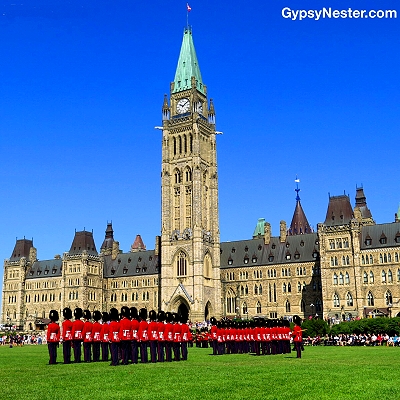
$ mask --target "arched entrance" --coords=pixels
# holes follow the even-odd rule
[[[185,321],[187,321],[189,316],[189,311],[187,305],[183,303],[181,303],[178,308],[178,310],[177,312],[180,317],[184,318]]]
[[[204,317],[204,321],[209,321],[212,315],[211,315],[213,311],[212,308],[211,303],[208,301],[205,308]]]

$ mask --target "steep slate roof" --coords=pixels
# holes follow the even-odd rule
[[[312,229],[309,224],[303,209],[300,202],[299,196],[296,200],[296,204],[295,209],[291,223],[288,231],[288,235],[296,235],[308,233],[312,233]]]
[[[204,85],[202,79],[201,74],[193,41],[191,29],[187,27],[184,31],[183,39],[174,80],[174,88],[172,93],[175,93],[186,90],[191,89],[191,77],[194,76],[196,80],[196,87],[201,93],[205,94]]]
[[[21,239],[17,240],[14,249],[10,258],[10,261],[19,261],[22,257],[29,258],[29,253],[32,246],[33,248],[33,240],[28,240],[24,238],[25,239]]]
[[[148,251],[124,253],[118,254],[117,258],[113,261],[111,255],[104,257],[104,277],[107,278],[115,277],[152,275],[160,273],[160,260],[158,256],[156,256],[154,250],[150,250]]]
[[[400,247],[400,221],[395,223],[390,223],[367,226],[362,227],[361,234],[360,243],[360,247],[362,250],[378,248]],[[366,244],[367,238],[371,240],[371,245]],[[386,238],[386,244],[383,239]]]
[[[135,241],[134,242],[131,247],[131,251],[141,251],[146,250],[146,247],[140,235],[136,235]]]
[[[366,197],[364,193],[364,191],[362,187],[358,188],[356,188],[356,193],[355,202],[356,200],[355,206],[359,208],[361,212],[362,218],[372,218],[372,215],[367,205],[366,201]]]
[[[98,255],[94,241],[93,234],[94,233],[83,230],[85,231],[76,232],[69,252],[70,255],[75,255],[82,254],[83,250],[86,250],[89,255]]]
[[[318,240],[317,233],[311,233],[302,235],[288,236],[286,242],[281,243],[279,237],[272,237],[270,243],[266,245],[263,239],[254,239],[239,241],[221,243],[221,269],[228,268],[264,266],[280,264],[307,262],[311,262],[317,260],[313,253],[318,251]],[[286,258],[290,254],[290,259]],[[244,262],[247,258],[248,262]],[[271,261],[270,256],[273,258]]]
[[[50,260],[35,261],[27,273],[26,279],[45,278],[53,278],[62,276],[62,259],[54,259]]]
[[[107,223],[107,227],[105,233],[105,238],[101,246],[101,250],[104,249],[112,249],[114,240],[113,232],[114,233],[112,226],[112,223]]]
[[[264,218],[259,218],[255,229],[253,234],[253,238],[262,237],[264,236],[264,232],[265,220]]]
[[[344,225],[349,223],[354,216],[352,206],[351,206],[349,197],[346,195],[341,195],[339,196],[333,196],[329,198],[329,202],[325,221],[325,225],[331,226],[338,225]]]

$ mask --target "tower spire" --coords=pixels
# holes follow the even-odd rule
[[[295,209],[288,233],[288,235],[294,235],[312,233],[313,231],[308,222],[307,218],[301,205],[299,193],[300,191],[299,184],[300,180],[297,176],[295,180],[296,184],[296,204]]]

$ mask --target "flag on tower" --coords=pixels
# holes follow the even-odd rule
[[[191,8],[189,4],[187,2],[187,11],[190,12],[191,10]]]

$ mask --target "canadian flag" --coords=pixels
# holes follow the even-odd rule
[[[187,11],[190,12],[191,10],[191,8],[189,4],[187,2]]]

